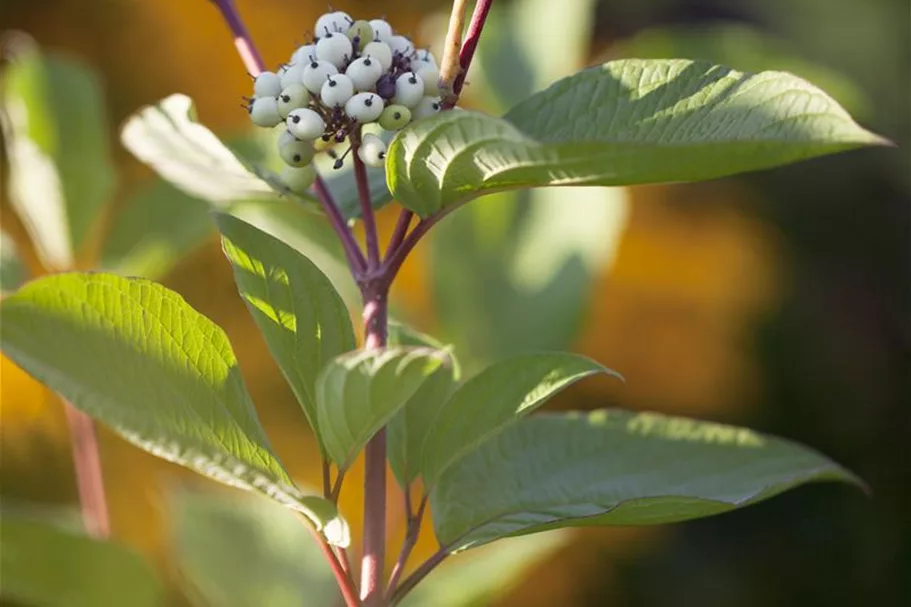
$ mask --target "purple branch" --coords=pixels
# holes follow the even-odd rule
[[[348,262],[355,280],[359,280],[367,268],[367,263],[351,231],[337,207],[324,181],[321,176],[317,176],[313,186],[315,192],[322,208],[343,245]]]
[[[354,171],[360,203],[362,219],[364,227],[368,256],[368,268],[372,270],[379,266],[379,254],[378,235],[365,166],[358,154],[359,141],[353,141],[351,153],[353,157]]]
[[[403,208],[398,218],[394,231],[387,248],[384,259],[388,259],[401,245],[405,238],[409,227],[414,215],[412,211]]]
[[[217,6],[234,37],[234,43],[237,51],[247,71],[251,76],[255,76],[264,70],[264,63],[245,25],[240,17],[233,0],[210,0]]]

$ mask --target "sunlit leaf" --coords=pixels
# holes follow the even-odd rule
[[[443,363],[443,353],[427,348],[410,348],[399,347],[356,351],[338,357],[327,365],[318,378],[316,394],[319,421],[318,426],[321,440],[330,459],[341,469],[347,468],[364,445],[400,409],[404,406]]]
[[[89,67],[74,59],[55,56],[43,56],[23,40],[14,50],[11,61],[3,71],[0,86],[0,119],[9,167],[8,191],[10,203],[21,218],[44,262],[54,268],[63,269],[70,267],[89,235],[93,222],[111,195],[115,179],[110,154],[103,95],[98,77]]]
[[[293,484],[272,450],[251,403],[228,339],[220,328],[187,304],[178,294],[150,281],[100,274],[60,274],[33,281],[1,303],[0,342],[4,353],[37,379],[61,394],[77,407],[108,425],[124,438],[159,457],[188,467],[220,482],[243,489],[259,491],[305,515],[335,543],[348,542],[347,527],[329,501],[303,494]]]
[[[272,354],[293,391],[317,437],[321,436],[318,426],[315,380],[323,368],[336,357],[355,348],[355,339],[348,310],[329,280],[312,262],[286,244],[245,222],[230,215],[218,214],[217,221],[223,236],[223,249],[232,265],[238,289],[257,325],[264,336]]]
[[[811,449],[783,439],[762,435],[748,429],[657,414],[607,410],[585,415],[540,415],[522,420],[476,448],[444,472],[430,495],[436,532],[440,544],[455,552],[509,536],[520,535],[557,527],[576,526],[661,524],[703,517],[750,505],[802,484],[827,480],[861,484],[851,473]]]
[[[707,63],[681,60],[621,60],[594,67],[564,79],[516,106],[502,120],[470,111],[447,111],[404,128],[389,146],[386,175],[393,195],[404,205],[422,216],[490,192],[526,187],[630,184],[704,180],[751,170],[756,170],[864,146],[886,144],[885,140],[859,127],[837,103],[816,87],[790,74],[769,71],[754,75]]]
[[[547,401],[550,397],[583,378],[601,373],[619,377],[616,373],[587,358],[569,353],[541,353],[520,355],[492,365],[462,385],[442,407],[435,417],[424,442],[421,472],[426,486],[432,486],[444,470],[507,427],[532,412]]]
[[[340,598],[336,583],[328,566],[313,537],[290,512],[266,500],[240,494],[232,498],[219,494],[208,494],[184,490],[177,493],[171,501],[172,539],[176,564],[191,596],[199,596],[204,606],[235,607],[265,606],[272,607],[321,607],[335,604]]]
[[[207,128],[197,121],[192,100],[183,94],[174,94],[154,104],[140,109],[124,123],[121,135],[123,145],[139,159],[150,166],[162,177],[186,193],[216,205],[223,205],[228,202],[261,198],[276,198],[278,194],[269,182],[244,163]]]
[[[162,586],[151,567],[138,553],[118,543],[92,539],[79,532],[56,526],[47,520],[12,514],[5,510],[0,517],[0,569],[3,573],[0,598],[35,607],[120,607],[125,604],[137,607],[155,607],[164,604],[164,594]]]

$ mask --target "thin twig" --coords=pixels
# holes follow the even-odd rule
[[[390,255],[394,253],[402,243],[405,238],[412,219],[414,215],[413,211],[403,208],[400,213],[392,236],[385,252],[384,259],[388,259]]]
[[[364,273],[367,267],[367,263],[351,231],[334,201],[332,195],[321,176],[317,176],[313,187],[320,204],[342,244],[352,273],[356,280]]]
[[[408,524],[405,538],[400,553],[389,580],[387,587],[387,600],[394,594],[400,578],[404,571],[409,557],[418,540],[422,521],[427,502],[427,496],[423,497],[416,512],[412,516],[409,492],[406,491],[405,495],[406,503],[406,509],[408,512]]]
[[[358,153],[358,148],[360,144],[359,138],[352,138],[352,148],[351,152],[353,159],[355,177],[361,209],[361,216],[364,227],[368,258],[367,265],[368,269],[373,270],[379,266],[379,253],[378,236],[374,212],[372,204],[366,168]]]
[[[452,8],[440,66],[440,88],[446,91],[445,97],[458,96],[454,89],[454,84],[461,71],[460,52],[464,21],[468,0],[453,0]]]
[[[452,90],[457,100],[461,92],[469,68],[478,44],[488,14],[494,1],[492,0],[478,0],[476,5],[459,55],[460,71],[453,84]]]
[[[82,515],[83,523],[87,532],[95,538],[106,538],[110,536],[110,520],[103,479],[103,474],[99,454],[97,436],[92,418],[62,398],[71,437],[76,480]]]
[[[449,554],[446,549],[442,547],[406,578],[389,599],[389,604],[394,605],[398,602],[441,563],[442,563]]]
[[[336,480],[329,494],[331,501],[335,502],[337,503],[339,498],[343,483],[345,474],[344,471],[339,471],[337,475]]]
[[[400,246],[385,259],[380,269],[381,275],[390,282],[393,280],[401,266],[413,248],[419,243],[421,239],[432,227],[456,208],[454,205],[440,210],[426,218],[421,219],[416,225],[414,229],[406,236]]]
[[[344,570],[338,557],[323,535],[313,527],[313,523],[301,514],[299,516],[319,546],[324,556],[329,564],[338,583],[347,607],[361,607],[362,603],[357,596],[357,591],[351,578]]]

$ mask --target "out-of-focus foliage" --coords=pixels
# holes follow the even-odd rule
[[[3,573],[3,584],[0,588],[0,598],[16,601],[25,605],[37,605],[43,607],[115,607],[123,604],[124,599],[137,607],[158,607],[162,605],[163,589],[153,570],[141,555],[115,542],[99,541],[85,536],[83,532],[55,524],[53,516],[37,516],[35,512],[13,512],[9,505],[5,505],[0,521],[0,567]]]
[[[581,44],[577,61],[535,83],[520,77],[499,89],[504,100],[512,90],[536,90],[585,64],[627,55],[619,50],[638,29],[736,19],[794,51],[762,68],[787,68],[828,90],[825,70],[841,75],[871,100],[863,122],[899,143],[899,152],[862,152],[741,179],[695,185],[566,192],[569,197],[539,209],[505,198],[462,209],[440,225],[402,270],[394,295],[399,316],[454,343],[467,367],[520,350],[573,344],[576,349],[623,372],[629,383],[593,382],[570,390],[553,406],[583,408],[617,404],[736,421],[814,444],[869,480],[874,496],[870,501],[847,491],[813,488],[736,515],[662,530],[614,530],[571,535],[571,544],[481,605],[695,604],[724,606],[901,604],[908,592],[909,476],[904,461],[909,420],[908,323],[908,162],[911,49],[907,29],[910,8],[904,0],[707,1],[538,3],[529,14],[518,10],[525,2],[495,4],[544,25],[519,39],[526,46]],[[133,110],[179,90],[197,101],[201,119],[218,134],[246,134],[246,115],[236,106],[250,88],[224,27],[206,0],[51,1],[0,3],[0,25],[31,31],[50,51],[65,50],[99,69],[106,80],[111,134]],[[293,477],[317,482],[316,451],[296,403],[236,293],[230,270],[214,237],[180,257],[165,279],[195,306],[226,328],[265,426]],[[0,361],[2,400],[0,479],[4,493],[52,503],[75,500],[65,427],[56,398],[5,358]],[[182,474],[102,432],[104,464],[116,535],[167,570],[171,544],[163,528],[163,481]],[[277,63],[323,7],[280,0],[238,1],[268,63]],[[350,12],[382,13],[418,34],[428,6],[351,1],[338,6]],[[451,587],[479,586],[499,569],[467,554],[429,577],[427,592],[449,567],[473,569]],[[119,205],[148,184],[148,174],[114,148],[124,190],[113,195]],[[469,76],[468,99],[479,109],[505,111],[516,99],[489,106],[486,66],[478,61]],[[283,206],[275,215],[246,202],[243,211],[262,220],[261,228],[296,238],[286,222],[298,210]],[[358,467],[350,471],[341,509],[356,512],[363,500]],[[548,248],[571,260],[582,247],[585,272],[541,260]],[[508,49],[494,54],[515,76],[523,74],[522,54]],[[14,234],[6,191],[1,193],[3,235]],[[491,21],[478,56],[508,23]],[[425,557],[435,550],[428,527],[415,557]],[[396,214],[382,211],[379,225],[388,239]],[[589,35],[573,36],[576,5]],[[532,232],[550,236],[547,247],[533,247]],[[541,324],[538,309],[549,310],[560,320]],[[398,499],[390,501],[390,518],[400,519]],[[172,198],[164,222],[181,206]],[[706,57],[748,69],[734,59]],[[339,269],[341,255],[323,257]],[[851,107],[836,85],[832,95]],[[460,309],[459,298],[481,304]],[[23,263],[34,257],[19,250]]]

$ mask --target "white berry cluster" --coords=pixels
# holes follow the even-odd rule
[[[358,138],[358,156],[368,166],[383,166],[387,147],[381,138],[371,133],[361,134],[360,125],[375,123],[387,131],[399,130],[414,120],[433,114],[440,110],[439,72],[435,59],[428,50],[418,50],[407,37],[395,34],[389,23],[381,19],[355,21],[345,12],[337,11],[322,15],[316,22],[313,41],[296,49],[289,62],[275,72],[264,71],[254,78],[254,95],[246,105],[253,123],[262,127],[284,126],[277,139],[279,154],[286,164],[282,177],[292,191],[307,190],[316,176],[312,163],[316,147]],[[336,159],[335,168],[341,168],[346,152],[340,156],[329,150]]]

